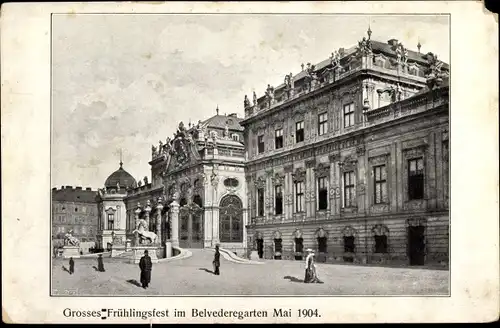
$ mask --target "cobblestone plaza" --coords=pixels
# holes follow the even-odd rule
[[[71,275],[63,269],[68,267],[67,261],[57,259],[53,261],[52,296],[87,296],[156,295],[161,296],[180,295],[235,295],[239,296],[274,295],[316,295],[329,296],[352,295],[447,295],[449,291],[449,271],[421,268],[385,267],[317,263],[319,278],[325,283],[321,284],[304,284],[304,261],[286,261],[264,260],[262,265],[234,263],[221,258],[221,276],[211,274],[212,266],[213,252],[206,250],[193,250],[193,256],[186,259],[165,263],[158,263],[153,266],[151,286],[145,290],[139,286],[139,266],[116,259],[104,259],[106,272],[97,272],[97,259],[75,259],[75,273]]]

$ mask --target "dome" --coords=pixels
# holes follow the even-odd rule
[[[116,171],[114,172],[106,179],[105,183],[105,187],[108,188],[117,188],[117,184],[119,184],[120,188],[124,188],[135,187],[136,185],[136,181],[128,172],[124,170],[122,166],[124,164],[120,163],[120,168]]]

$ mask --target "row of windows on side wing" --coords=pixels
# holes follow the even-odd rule
[[[354,117],[355,119],[354,105],[353,103],[344,106],[344,127],[349,127],[355,124]],[[326,134],[328,131],[328,116],[326,112],[325,112],[318,115],[318,135],[320,136]],[[295,143],[304,142],[304,121],[296,122],[295,129]],[[276,130],[275,131],[275,149],[283,148],[283,129],[281,128]],[[264,135],[260,135],[257,137],[258,149],[258,153],[263,153],[265,150]]]

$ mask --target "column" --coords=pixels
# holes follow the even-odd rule
[[[175,247],[179,247],[179,204],[176,199],[170,204],[171,224],[171,236],[172,246]]]
[[[161,224],[162,219],[161,215],[162,215],[163,204],[161,203],[161,199],[159,199],[156,208],[157,212],[156,223],[156,228],[157,240],[161,246],[162,241],[162,237]]]
[[[357,159],[358,159],[357,163],[358,167],[357,171],[358,175],[356,181],[356,196],[358,199],[357,203],[358,209],[358,213],[364,213],[365,209],[366,180],[365,155],[365,148],[363,144],[357,148]]]
[[[139,216],[142,211],[141,206],[140,208],[139,203],[135,211],[135,224],[134,235],[135,239],[134,241],[134,245],[138,246],[139,244],[139,236],[137,231],[139,223]]]
[[[434,210],[437,206],[436,169],[436,132],[431,132],[428,137],[428,143],[429,145],[427,151],[428,156],[427,163],[424,164],[424,167],[428,166],[428,170],[426,170],[429,174],[429,178],[427,179],[425,189],[426,187],[426,192],[429,202],[426,207]]]
[[[329,181],[329,207],[331,216],[335,216],[338,212],[337,195],[336,191],[339,185],[339,179],[337,178],[338,174],[336,173],[338,165],[335,164],[338,159],[338,154],[330,154],[329,157],[330,168]]]
[[[148,231],[150,231],[150,216],[151,208],[149,200],[148,201],[146,207],[144,208],[145,214],[146,228],[147,226]]]
[[[267,170],[266,171],[266,178],[265,197],[266,207],[265,212],[266,220],[273,220],[274,218],[274,189],[272,177],[273,173],[273,169],[269,169]]]
[[[293,197],[293,191],[292,174],[293,166],[291,165],[287,165],[284,169],[285,175],[283,192],[284,200],[284,208],[285,220],[290,220],[291,222],[293,215],[293,206],[289,196],[290,194],[292,199]]]
[[[307,219],[311,219],[315,218],[315,210],[316,206],[315,201],[315,177],[313,168],[314,168],[316,163],[315,159],[311,159],[306,161],[306,175],[305,182],[306,202],[306,206],[305,210]]]

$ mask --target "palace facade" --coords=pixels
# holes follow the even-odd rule
[[[241,119],[236,114],[220,115],[218,107],[216,115],[202,122],[186,127],[181,121],[176,133],[164,143],[160,141],[158,146],[152,146],[151,171],[151,183],[146,176],[142,181],[136,182],[128,173],[119,171],[113,173],[108,180],[113,180],[100,191],[100,246],[109,248],[113,245],[132,243],[137,222],[142,219],[148,222],[149,230],[155,232],[163,245],[170,241],[174,247],[187,248],[214,247],[218,242],[222,247],[243,255],[246,250],[247,205],[244,169],[245,151],[243,143],[243,129],[239,123]],[[114,203],[107,201],[108,197],[113,199]],[[161,258],[166,254],[158,254]]]
[[[302,260],[306,249],[311,248],[317,252],[319,261],[330,262],[430,264],[435,263],[447,264],[449,253],[449,108],[448,65],[438,60],[435,54],[410,50],[394,39],[384,42],[371,40],[371,30],[354,48],[336,50],[330,58],[315,65],[305,64],[298,74],[286,74],[283,84],[274,87],[269,84],[262,98],[253,93],[253,104],[245,95],[243,120],[235,114],[215,116],[187,127],[181,122],[173,136],[151,148],[151,181],[146,177],[138,182],[120,166],[107,180],[98,197],[98,243],[103,248],[132,243],[138,222],[147,222],[148,230],[155,232],[162,245],[169,243],[175,247],[186,248],[212,247],[217,243],[241,256],[274,259]]]
[[[245,119],[239,123],[244,127],[247,160],[245,174],[247,185],[250,223],[247,227],[249,251],[254,251],[262,259],[302,259],[307,248],[315,250],[321,262],[354,262],[365,263],[396,262],[419,265],[434,263],[448,264],[449,251],[449,171],[448,152],[449,111],[448,66],[432,54],[409,50],[394,38],[385,43],[372,40],[368,29],[368,38],[364,37],[355,48],[337,50],[330,58],[316,65],[303,65],[300,74],[285,76],[285,83],[276,87],[268,85],[265,95],[258,99],[254,92],[253,105],[245,95]]]

